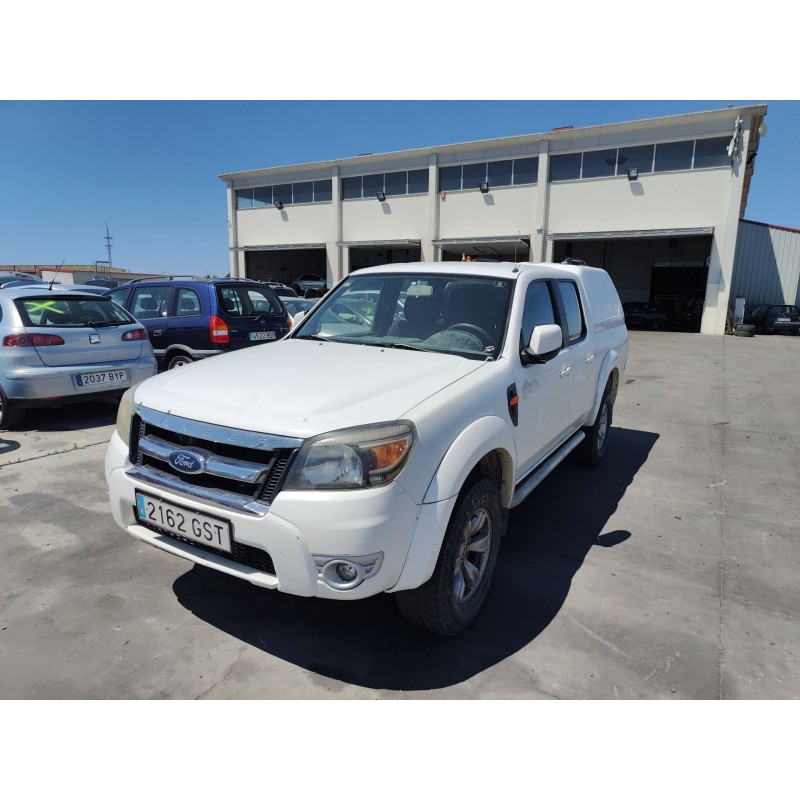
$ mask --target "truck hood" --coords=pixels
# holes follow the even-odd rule
[[[197,363],[160,374],[140,384],[135,391],[135,402],[157,411],[203,422],[272,434],[304,438],[332,430],[401,418],[411,409],[434,394],[480,368],[485,362],[440,353],[419,352],[341,343],[287,339],[205,359]]]

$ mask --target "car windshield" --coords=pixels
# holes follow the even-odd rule
[[[14,299],[15,304],[25,327],[66,327],[109,326],[136,323],[135,319],[108,297],[93,295],[82,296],[76,293],[68,295],[48,293]]]
[[[451,353],[470,358],[495,358],[502,349],[511,294],[511,281],[483,276],[409,273],[374,276],[354,274],[315,307],[296,329],[295,338],[312,338],[366,345],[402,348]]]

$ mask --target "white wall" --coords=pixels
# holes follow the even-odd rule
[[[335,232],[334,227],[333,208],[331,202],[305,205],[286,205],[281,211],[271,206],[251,209],[241,209],[236,212],[238,235],[238,246],[245,247],[315,243],[323,243],[333,240]]]
[[[725,223],[732,179],[730,168],[685,172],[648,174],[640,176],[638,181],[628,181],[626,177],[576,181],[550,184],[549,219],[549,233],[613,231],[711,227]]]
[[[536,226],[537,196],[537,186],[492,188],[488,194],[482,194],[477,190],[447,192],[444,200],[439,199],[439,238],[474,238],[500,236],[530,235]]]
[[[419,240],[427,232],[428,195],[413,195],[409,196],[388,197],[386,202],[381,203],[374,197],[352,200],[342,201],[342,241],[353,241],[394,240],[406,239]]]

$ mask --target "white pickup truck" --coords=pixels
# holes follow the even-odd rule
[[[297,595],[354,600],[384,592],[394,593],[400,611],[411,621],[443,636],[459,633],[476,617],[486,597],[508,515],[573,449],[580,448],[586,461],[596,465],[606,452],[614,403],[626,363],[628,339],[620,300],[607,272],[582,265],[444,262],[388,265],[360,270],[346,277],[278,342],[245,349],[157,375],[130,389],[121,401],[116,428],[107,451],[105,469],[114,519],[127,533],[164,550],[261,586]]]

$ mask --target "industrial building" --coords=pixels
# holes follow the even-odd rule
[[[231,275],[286,282],[304,273],[319,273],[331,284],[358,268],[391,262],[464,260],[560,261],[572,256],[609,271],[623,301],[653,301],[685,328],[722,335],[737,286],[760,285],[748,262],[736,264],[737,243],[761,138],[766,132],[767,105],[754,105],[580,128],[558,128],[548,132],[239,172],[219,176],[227,184]],[[773,262],[773,272],[784,267]]]

